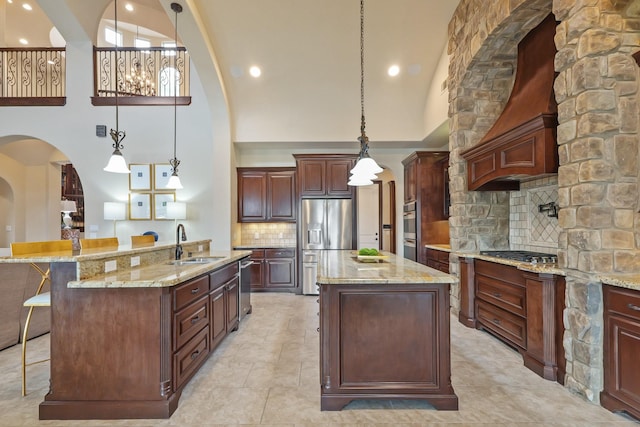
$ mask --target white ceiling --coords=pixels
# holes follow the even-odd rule
[[[202,35],[212,46],[228,101],[234,142],[252,144],[264,143],[283,144],[314,142],[354,142],[360,132],[360,21],[358,0],[178,0],[202,25]],[[396,142],[405,146],[420,142],[430,136],[425,134],[425,107],[430,86],[440,87],[443,81],[432,81],[434,72],[446,46],[448,25],[458,0],[365,0],[365,113],[367,121],[367,133],[372,141]],[[5,18],[4,32],[0,29],[0,45],[19,46],[17,40],[27,30],[30,46],[49,46],[49,32],[54,22],[66,40],[85,37],[95,42],[100,19],[113,17],[113,3],[108,0],[31,0],[35,11],[27,12],[20,7],[25,0],[0,5],[0,19]],[[119,0],[118,18],[122,23],[142,26],[173,38],[173,16],[168,16],[158,0]],[[402,68],[399,76],[392,78],[385,73],[390,64],[397,64]],[[256,80],[248,75],[250,65],[260,65],[263,75]],[[133,13],[123,10],[126,3],[134,5]]]

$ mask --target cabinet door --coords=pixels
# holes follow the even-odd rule
[[[353,187],[348,185],[350,171],[353,167],[353,161],[350,159],[341,159],[339,160],[327,160],[326,171],[327,169],[326,178],[326,192],[327,196],[344,197],[352,197]]]
[[[284,172],[269,172],[267,175],[267,187],[268,191],[267,204],[267,210],[268,220],[272,221],[289,222],[295,222],[296,218],[295,176],[295,172]]]
[[[211,331],[211,343],[210,348],[213,349],[223,340],[226,335],[226,308],[225,291],[224,287],[221,287],[212,292],[210,297],[211,317],[210,325]]]
[[[252,264],[250,267],[251,283],[251,289],[264,289],[264,250],[258,250],[252,250],[251,260]]]
[[[290,288],[295,286],[295,262],[293,258],[274,258],[265,260],[266,274],[265,286],[268,288]]]
[[[406,203],[411,201],[415,201],[417,197],[416,169],[415,161],[405,165],[404,171],[404,202]]]
[[[267,220],[267,176],[266,172],[254,171],[241,171],[238,175],[238,216],[240,222],[259,222]]]
[[[322,196],[326,195],[325,179],[326,171],[326,160],[300,160],[298,163],[298,168],[300,184],[300,196]]]
[[[640,407],[640,372],[637,367],[638,355],[640,351],[640,321],[617,316],[608,315],[605,321],[605,331],[604,389],[606,393],[623,403],[622,405],[604,406],[612,410],[627,409],[623,406],[634,408],[636,417]]]
[[[239,278],[236,276],[230,280],[224,285],[227,317],[226,327],[227,333],[237,329],[239,322]]]

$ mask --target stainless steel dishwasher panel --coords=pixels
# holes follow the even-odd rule
[[[302,286],[302,293],[306,295],[318,295],[319,292],[316,280],[317,280],[318,262],[318,253],[315,251],[304,251],[303,256],[302,269],[303,267],[302,278],[303,283]]]

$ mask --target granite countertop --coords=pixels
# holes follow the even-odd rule
[[[317,281],[321,284],[403,284],[454,283],[458,281],[456,277],[426,266],[386,252],[381,252],[386,257],[383,262],[365,263],[357,261],[357,252],[346,250],[337,250],[335,251],[321,251],[318,266],[318,276]]]
[[[241,250],[221,251],[212,250],[207,252],[193,254],[193,258],[202,257],[210,257],[212,261],[202,264],[187,264],[179,265],[171,264],[172,259],[162,263],[123,269],[95,276],[88,279],[76,281],[70,281],[67,286],[71,288],[129,288],[152,287],[170,287],[236,261],[251,254],[250,251]],[[183,261],[189,259],[185,257]]]
[[[610,274],[596,276],[603,284],[608,284],[613,286],[626,288],[634,290],[640,290],[640,273],[608,273]]]
[[[447,252],[451,252],[451,248],[450,244],[426,244],[425,247],[426,248],[444,251]]]
[[[120,245],[116,248],[99,248],[85,249],[77,251],[71,251],[51,252],[40,254],[34,254],[0,257],[0,263],[49,262],[75,262],[99,260],[116,256],[133,255],[156,251],[160,249],[166,249],[175,248],[175,242],[155,242],[154,245],[135,247],[135,248],[130,245]],[[203,245],[211,243],[211,238],[204,240],[198,240],[181,242],[182,245]]]
[[[551,274],[561,276],[566,276],[566,273],[564,269],[558,267],[557,263],[542,263],[536,264],[528,262],[519,261],[479,254],[480,253],[462,253],[452,252],[457,256],[463,258],[470,258],[479,259],[505,265],[513,266],[520,270],[536,273],[545,274]]]
[[[281,245],[275,244],[266,244],[264,245],[234,245],[234,249],[269,249],[273,248],[274,249],[296,249],[295,245],[285,244]]]

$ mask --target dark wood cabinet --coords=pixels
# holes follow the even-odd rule
[[[461,276],[461,307],[466,314],[461,313],[461,323],[488,331],[520,352],[523,358],[524,365],[545,379],[557,381],[563,384],[566,363],[562,341],[564,329],[562,319],[564,307],[565,282],[564,277],[543,273],[534,273],[520,270],[513,266],[476,259],[471,271],[465,263],[463,267],[465,272],[472,271],[473,279],[467,274]],[[473,310],[469,312],[470,298],[473,302]],[[468,319],[469,315],[475,316],[475,319]],[[473,286],[473,291],[469,291],[469,286]],[[473,285],[467,281],[473,280]],[[468,282],[463,283],[463,278]]]
[[[616,287],[604,284],[602,287],[603,291],[604,313],[604,350],[604,386],[600,396],[602,406],[612,411],[624,411],[636,418],[640,418],[640,372],[637,367],[638,354],[640,354],[640,292],[629,289]]]
[[[239,284],[239,267],[237,262],[215,271],[210,274],[211,287],[212,291],[210,299],[216,302],[212,309],[218,308],[218,312],[213,312],[213,317],[218,321],[224,318],[224,327],[227,334],[237,329],[239,322],[239,293],[240,289]],[[222,323],[216,323],[215,328],[217,334],[221,334]],[[220,291],[223,295],[222,298],[224,302],[220,302]],[[222,307],[224,314],[219,313]],[[215,336],[215,339],[222,339]],[[214,340],[213,334],[211,339]]]
[[[425,399],[437,409],[454,410],[459,407],[451,382],[449,327],[449,286],[441,284],[396,284],[388,286],[377,284],[324,284],[320,283],[320,354],[321,410],[339,410],[354,399]]]
[[[354,188],[348,185],[350,174],[350,170],[354,167],[357,157],[356,155],[295,155],[298,174],[298,195],[301,197],[319,197],[352,198],[354,195]]]
[[[294,168],[237,168],[238,184],[238,212],[239,222],[296,222],[296,173]]]
[[[425,248],[425,253],[426,265],[448,274],[449,272],[449,252],[447,251],[430,248]]]
[[[427,266],[426,252],[423,247],[427,244],[449,244],[448,209],[445,205],[449,203],[448,188],[446,189],[445,171],[448,167],[449,152],[437,151],[420,151],[414,153],[402,161],[404,168],[404,197],[405,205],[415,204],[415,237],[417,249],[417,261]]]
[[[253,249],[251,257],[252,264],[250,268],[251,274],[251,290],[292,290],[296,288],[296,252],[294,248],[268,248],[266,249]]]
[[[210,304],[211,318],[210,322],[211,336],[211,349],[215,349],[226,336],[226,320],[227,316],[226,311],[226,304],[224,288],[222,286],[210,293]]]

